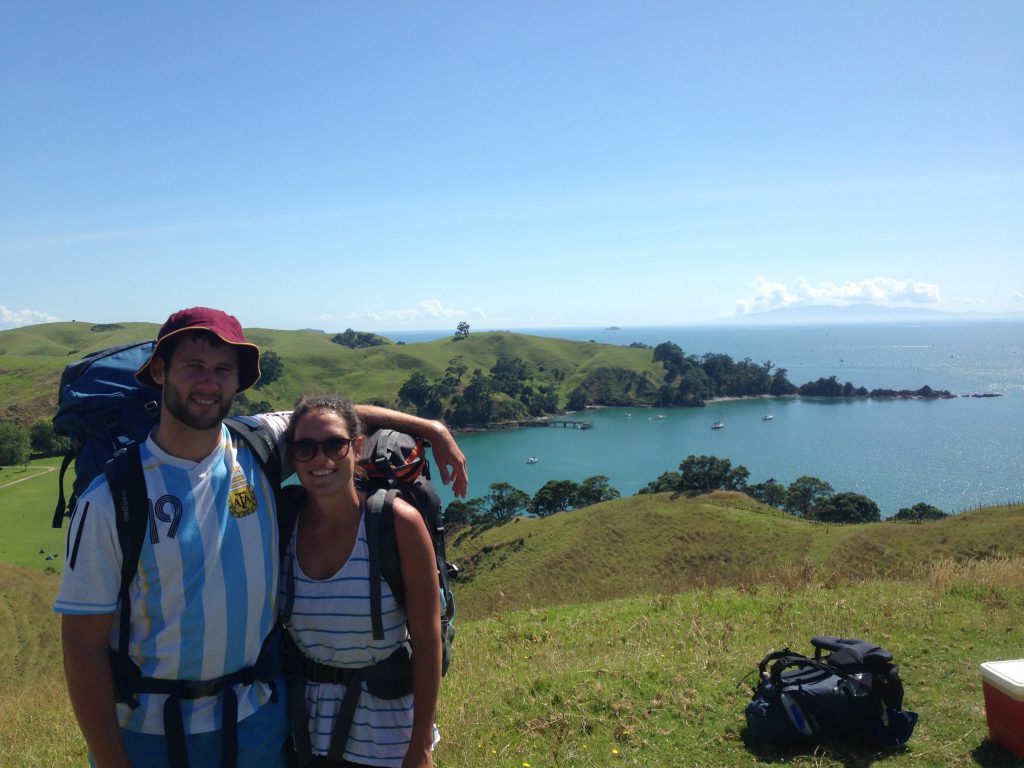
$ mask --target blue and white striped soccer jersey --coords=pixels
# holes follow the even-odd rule
[[[130,588],[131,608],[129,655],[140,667],[142,676],[168,679],[209,680],[253,664],[275,620],[279,569],[275,504],[272,489],[250,448],[235,441],[224,426],[219,446],[199,463],[169,456],[149,438],[140,448],[150,506],[150,524],[136,576]],[[114,614],[110,647],[117,646],[118,593],[122,555],[116,533],[111,493],[101,474],[79,499],[69,526],[64,575],[53,610],[66,614]],[[138,709],[118,704],[118,719],[124,729],[146,733],[163,734],[162,712],[165,695],[141,695]],[[186,734],[220,730],[220,697],[207,697],[181,703]],[[269,699],[270,689],[264,682],[237,688],[239,721],[250,715]],[[280,439],[284,421],[269,415],[265,420]]]

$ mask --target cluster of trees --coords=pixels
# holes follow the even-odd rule
[[[332,342],[351,349],[358,349],[386,345],[391,343],[390,340],[382,336],[369,332],[358,331],[348,328],[345,332],[336,334],[331,339]]]
[[[578,483],[568,480],[551,480],[544,484],[532,498],[525,492],[505,482],[491,484],[486,496],[465,501],[455,500],[448,505],[445,512],[445,524],[450,529],[465,525],[475,525],[504,521],[519,515],[530,514],[540,517],[545,517],[560,511],[583,507],[621,497],[619,491],[611,486],[608,477],[597,474]]]
[[[902,508],[894,515],[893,519],[900,520],[905,520],[913,522],[921,522],[927,520],[931,520],[940,519],[949,516],[949,514],[934,506],[923,502],[919,502],[908,508]]]
[[[707,353],[701,356],[686,355],[679,346],[671,342],[665,342],[656,346],[653,351],[653,360],[662,364],[666,372],[665,382],[659,394],[662,405],[697,406],[714,397],[746,397],[762,395],[780,396],[793,394],[797,391],[795,386],[788,381],[786,368],[776,368],[770,360],[759,364],[747,358],[737,362],[728,355],[719,353]]]
[[[836,492],[828,482],[812,476],[800,476],[787,487],[773,479],[757,484],[749,484],[749,471],[742,465],[733,467],[729,460],[707,455],[698,456],[690,455],[679,466],[679,472],[666,472],[639,492],[654,493],[670,491],[677,493],[723,490],[740,491],[766,505],[781,509],[801,518],[825,522],[848,523],[879,521],[881,517],[877,504],[866,496],[851,492]],[[947,516],[944,512],[930,505],[919,503],[910,508],[901,509],[894,519],[924,520]]]
[[[797,390],[798,395],[810,397],[905,398],[944,399],[955,397],[948,390],[935,390],[926,385],[917,390],[896,390],[884,388],[880,388],[868,391],[865,387],[857,387],[851,383],[840,384],[835,375],[802,385]]]
[[[462,355],[458,355],[450,360],[442,375],[430,381],[423,372],[414,372],[399,389],[399,403],[401,407],[414,409],[417,415],[433,419],[442,418],[452,427],[485,426],[495,422],[515,420],[527,417],[555,413],[559,410],[557,392],[554,384],[538,384],[533,381],[532,367],[518,357],[500,357],[486,373],[478,367],[467,377],[468,368]]]
[[[282,358],[276,353],[271,350],[265,350],[260,352],[260,378],[255,385],[255,389],[261,388],[278,380],[283,376],[284,370],[284,364]]]
[[[39,420],[27,428],[12,422],[0,422],[0,465],[12,466],[25,464],[33,457],[61,456],[69,449],[70,443],[68,438],[55,434],[51,421]]]

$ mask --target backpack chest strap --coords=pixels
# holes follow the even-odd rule
[[[313,757],[308,718],[306,714],[305,682],[344,684],[346,689],[333,727],[327,760],[342,762],[357,705],[365,683],[369,691],[380,698],[397,698],[412,691],[412,670],[411,647],[407,641],[387,658],[367,667],[349,668],[326,665],[304,656],[293,642],[286,642],[287,653],[300,655],[295,675],[289,680],[288,695],[293,742],[300,766],[308,765]]]

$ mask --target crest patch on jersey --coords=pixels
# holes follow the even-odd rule
[[[233,517],[240,518],[253,514],[257,508],[257,501],[254,489],[242,472],[239,465],[235,464],[233,470],[229,498],[229,510]]]

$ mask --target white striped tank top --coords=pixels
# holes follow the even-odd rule
[[[405,610],[398,604],[385,580],[381,579],[381,608],[384,640],[373,640],[369,594],[369,565],[364,516],[360,523],[355,544],[348,560],[334,576],[321,580],[310,579],[302,570],[295,553],[295,535],[294,531],[287,555],[294,570],[295,595],[289,630],[295,642],[307,657],[326,665],[342,667],[364,667],[386,658],[408,639]],[[407,751],[413,723],[413,698],[412,694],[396,699],[381,699],[368,692],[364,686],[353,719],[344,756],[349,761],[386,768],[399,768]],[[346,685],[306,681],[305,699],[313,754],[328,754],[337,713],[346,690]],[[282,591],[290,587],[283,578]]]

